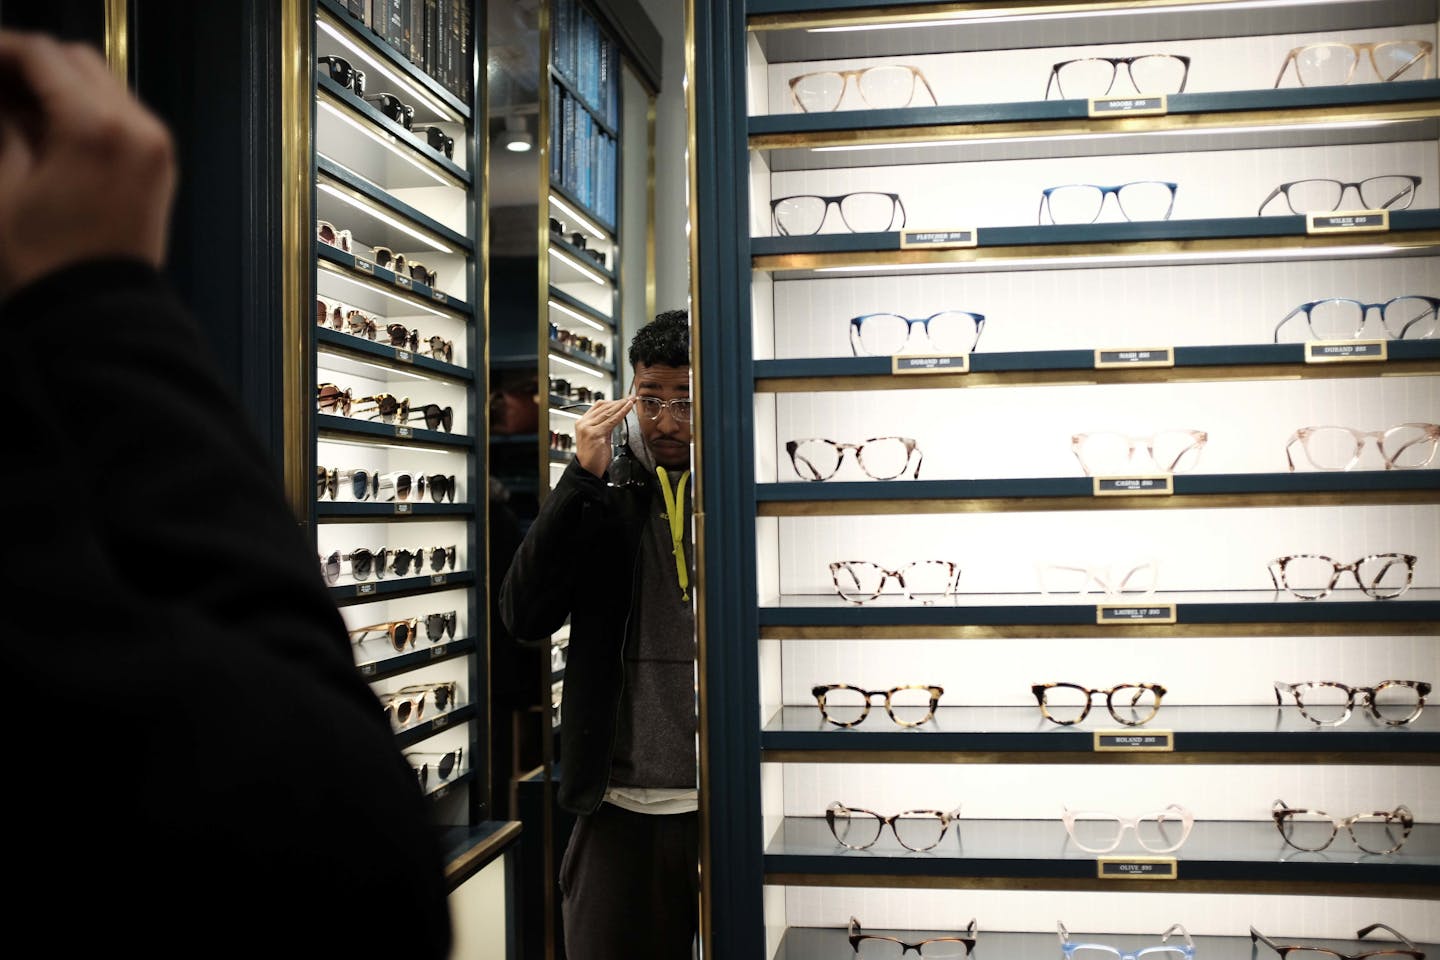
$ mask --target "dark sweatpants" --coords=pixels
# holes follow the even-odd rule
[[[559,880],[562,896],[566,960],[689,960],[698,923],[698,822],[696,812],[656,816],[631,812],[604,802],[594,814],[578,817],[560,867]]]

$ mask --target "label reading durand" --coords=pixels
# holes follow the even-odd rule
[[[1355,341],[1310,341],[1305,344],[1305,363],[1351,362],[1364,361],[1383,361],[1388,359],[1388,344],[1382,340],[1359,340]]]
[[[958,355],[917,355],[892,357],[892,374],[912,374],[969,373],[969,354]]]

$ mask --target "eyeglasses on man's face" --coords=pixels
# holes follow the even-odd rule
[[[1357,68],[1366,54],[1375,79],[1382,82],[1425,79],[1429,74],[1433,44],[1425,40],[1388,40],[1356,43],[1326,41],[1308,44],[1289,50],[1273,86],[1278,88],[1290,66],[1294,63],[1297,82],[1302,86],[1345,85],[1355,80]],[[1371,82],[1368,75],[1362,74],[1363,82]]]
[[[1044,99],[1050,99],[1052,87],[1061,99],[1085,99],[1106,97],[1111,94],[1122,67],[1134,92],[1142,96],[1168,95],[1184,92],[1191,60],[1188,56],[1164,54],[1146,54],[1124,58],[1093,57],[1068,60],[1053,64]]]
[[[1408,938],[1393,928],[1383,923],[1376,923],[1359,930],[1356,935],[1356,939],[1364,939],[1377,930],[1382,930],[1392,935],[1404,947],[1387,947],[1356,953],[1343,953],[1329,948],[1304,945],[1283,945],[1275,942],[1254,928],[1250,928],[1251,943],[1262,942],[1277,953],[1284,960],[1291,960],[1290,955],[1295,954],[1293,960],[1372,960],[1424,960],[1425,954]]]
[[[1167,691],[1165,687],[1152,683],[1122,684],[1110,689],[1090,689],[1075,684],[1050,682],[1032,685],[1031,689],[1045,718],[1059,725],[1072,725],[1080,723],[1089,715],[1093,696],[1104,694],[1108,711],[1117,722],[1132,726],[1143,725],[1155,716]]]
[[[1284,589],[1301,600],[1319,600],[1334,591],[1342,574],[1351,573],[1362,593],[1374,599],[1380,600],[1397,598],[1411,587],[1416,556],[1398,553],[1381,553],[1362,557],[1352,563],[1342,564],[1325,555],[1292,555],[1274,559],[1266,566],[1276,590]]]
[[[1079,433],[1072,436],[1072,450],[1087,476],[1103,476],[1120,474],[1130,470],[1136,455],[1143,452],[1149,463],[1140,465],[1140,469],[1152,469],[1165,473],[1185,472],[1195,467],[1209,435],[1204,431],[1185,429],[1163,430],[1148,436],[1136,437],[1110,432]]]
[[[1355,339],[1362,336],[1371,310],[1378,311],[1385,336],[1391,339],[1427,339],[1435,336],[1440,298],[1417,295],[1407,295],[1376,303],[1369,303],[1347,298],[1328,298],[1301,304],[1288,313],[1276,326],[1273,336],[1275,343],[1280,343],[1281,330],[1293,319],[1302,317],[1311,337],[1320,340]]]
[[[688,398],[679,398],[667,400],[658,397],[641,395],[637,399],[636,408],[638,415],[648,420],[654,421],[659,419],[662,412],[668,410],[671,417],[676,423],[690,423],[692,413],[692,401]]]
[[[947,812],[935,810],[908,810],[889,817],[884,817],[871,811],[847,806],[835,800],[826,810],[826,821],[837,842],[851,850],[864,850],[876,844],[885,826],[890,827],[899,843],[908,850],[922,852],[936,847],[943,839],[951,822],[958,820],[960,813],[959,807]]]
[[[1277,198],[1283,196],[1291,212],[1298,215],[1339,210],[1346,191],[1353,189],[1363,208],[1373,210],[1402,210],[1411,206],[1422,179],[1419,175],[1392,174],[1372,177],[1354,183],[1325,178],[1314,178],[1283,183],[1273,189],[1257,209],[1257,216],[1262,215],[1267,205]]]
[[[1191,960],[1195,953],[1193,940],[1186,929],[1179,923],[1174,924],[1161,935],[1159,944],[1132,951],[1123,951],[1111,945],[1071,941],[1066,925],[1057,922],[1057,930],[1065,960],[1159,960]],[[1177,934],[1183,937],[1184,943],[1168,943],[1170,937]]]
[[[1164,853],[1176,851],[1184,844],[1194,824],[1194,813],[1177,804],[1170,804],[1162,810],[1130,818],[1120,817],[1107,812],[1063,810],[1062,820],[1072,843],[1084,851],[1094,853],[1108,853],[1118,848],[1126,830],[1132,830],[1140,846],[1152,853]]]
[[[1287,443],[1285,450],[1289,469],[1293,473],[1297,466],[1292,452],[1297,443],[1309,464],[1316,469],[1331,471],[1349,471],[1359,464],[1366,442],[1374,440],[1385,470],[1423,468],[1433,461],[1440,438],[1440,424],[1418,423],[1400,424],[1382,431],[1364,431],[1338,426],[1314,426],[1298,428]]]
[[[865,107],[871,109],[890,109],[907,107],[912,104],[917,91],[923,89],[933,104],[939,104],[924,74],[912,65],[887,64],[852,70],[811,72],[794,77],[788,83],[794,102],[804,112],[830,112],[836,110],[842,99],[846,88],[852,81]]]
[[[868,715],[873,698],[882,697],[887,714],[898,726],[915,727],[930,721],[944,692],[943,687],[931,685],[909,685],[883,690],[870,691],[846,684],[815,685],[812,689],[824,721],[842,727],[859,725]]]
[[[1403,804],[1390,811],[1375,811],[1338,819],[1322,811],[1293,808],[1278,798],[1272,805],[1272,818],[1286,844],[1304,851],[1320,851],[1328,848],[1343,829],[1347,831],[1357,847],[1366,853],[1389,854],[1398,851],[1408,838],[1414,826],[1413,813]]]
[[[892,356],[901,353],[911,341],[916,327],[920,329],[930,353],[963,354],[974,351],[984,327],[985,317],[977,313],[947,310],[922,318],[910,318],[890,313],[864,315],[850,319],[850,343],[855,356]]]
[[[785,449],[798,476],[808,481],[825,481],[835,476],[847,451],[853,452],[862,471],[873,480],[890,480],[901,476],[911,469],[910,464],[914,461],[912,477],[917,479],[923,462],[923,456],[914,439],[898,437],[869,438],[858,444],[836,442],[826,439],[813,438],[787,441]]]
[[[863,191],[834,196],[796,195],[771,200],[772,217],[777,234],[783,236],[815,235],[819,233],[826,220],[830,206],[836,207],[847,230],[857,233],[890,232],[905,226],[905,209],[898,194]]]
[[[1107,199],[1113,195],[1122,215],[1129,221],[1147,221],[1168,220],[1171,215],[1178,185],[1172,182],[1152,181],[1136,181],[1112,186],[1073,184],[1044,188],[1039,207],[1037,222],[1055,224],[1088,224],[1098,220]]]
[[[865,934],[859,921],[853,916],[849,918],[848,937],[854,954],[864,960],[900,960],[907,953],[912,951],[924,960],[955,960],[969,956],[975,945],[978,931],[976,920],[972,919],[960,936],[947,936],[928,938],[916,941],[908,941],[893,937]]]
[[[1430,682],[1403,680],[1386,680],[1372,687],[1351,686],[1333,681],[1313,681],[1293,683],[1281,681],[1274,681],[1275,705],[1283,706],[1286,693],[1293,697],[1302,716],[1316,725],[1333,726],[1345,722],[1351,715],[1357,703],[1376,720],[1391,726],[1405,725],[1419,717],[1432,688]]]
[[[930,605],[942,598],[952,596],[957,588],[961,570],[955,562],[933,560],[912,562],[895,570],[888,570],[868,561],[842,561],[830,563],[829,567],[835,589],[842,598],[852,603],[862,604],[880,597],[886,582],[893,579],[897,583],[906,599]]]

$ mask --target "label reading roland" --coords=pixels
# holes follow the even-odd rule
[[[1158,495],[1168,496],[1173,493],[1172,477],[1168,474],[1149,475],[1098,477],[1092,478],[1092,495],[1097,496]]]
[[[1140,348],[1099,349],[1094,352],[1094,368],[1099,369],[1121,367],[1174,367],[1174,348],[1166,347]]]
[[[1099,752],[1173,752],[1174,748],[1173,732],[1168,730],[1152,730],[1141,733],[1130,730],[1094,730],[1093,750]]]
[[[440,302],[446,302],[447,298],[446,294],[438,290],[432,290],[431,293],[432,300]]]
[[[411,503],[396,502],[394,512],[398,515],[407,515],[411,514]]]
[[[376,584],[372,583],[362,583],[357,585],[356,594],[359,596],[364,596],[373,595],[376,591]]]
[[[1306,234],[1389,231],[1389,210],[1359,210],[1357,211],[1341,211],[1330,213],[1310,213],[1306,215]]]
[[[433,574],[430,578],[432,586],[440,586],[447,583],[447,574]]]
[[[397,425],[395,428],[395,437],[403,439],[409,439],[413,437],[413,430],[411,427],[404,425]]]
[[[1146,623],[1165,623],[1172,624],[1176,622],[1176,608],[1174,603],[1142,604],[1098,604],[1096,608],[1097,624]]]
[[[1178,865],[1175,858],[1147,857],[1104,857],[1096,859],[1098,876],[1102,879],[1128,879],[1173,880],[1178,878]]]
[[[1128,98],[1114,97],[1090,98],[1088,102],[1088,116],[1092,118],[1122,115],[1165,115],[1168,111],[1168,95],[1159,95],[1148,97],[1132,97]]]
[[[408,290],[413,289],[413,285],[411,279],[398,273],[394,277],[394,283],[404,289]]]
[[[395,359],[400,362],[408,363],[413,362],[413,356],[411,352],[396,347],[395,354]]]
[[[975,247],[978,243],[978,231],[974,228],[946,230],[901,230],[900,235],[900,245],[902,249],[919,248],[942,249]]]
[[[369,261],[359,257],[354,257],[354,265],[357,270],[373,275],[374,271],[374,264]]]
[[[950,373],[964,374],[969,372],[969,354],[957,355],[918,355],[892,356],[892,374],[927,374]]]
[[[1388,359],[1388,349],[1387,342],[1383,340],[1350,340],[1346,341],[1306,341],[1304,358],[1306,363],[1352,362],[1363,361],[1384,361]]]

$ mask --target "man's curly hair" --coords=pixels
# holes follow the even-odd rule
[[[649,366],[660,365],[674,367],[686,367],[690,365],[690,335],[688,309],[677,309],[660,313],[637,332],[629,347],[628,358],[632,368],[642,364]]]

